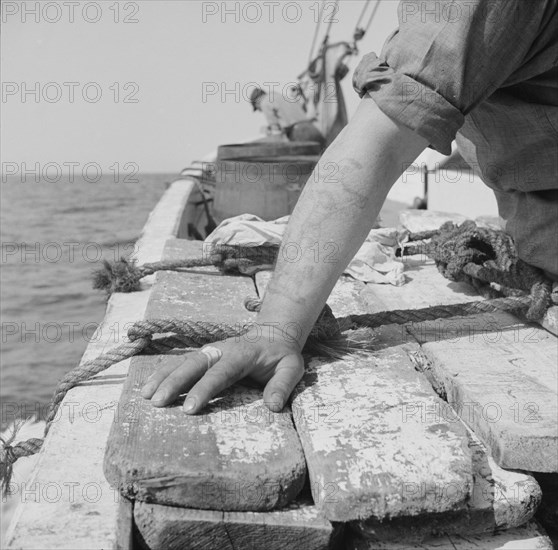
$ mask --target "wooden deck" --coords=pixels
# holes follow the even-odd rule
[[[336,361],[313,357],[289,405],[279,414],[266,410],[259,390],[242,383],[219,395],[199,417],[183,416],[179,404],[158,410],[137,395],[146,376],[165,361],[179,361],[176,355],[141,357],[117,366],[70,392],[65,400],[82,406],[93,400],[118,412],[92,424],[82,414],[73,422],[64,417],[51,429],[35,479],[42,487],[56,480],[62,485],[73,475],[80,483],[96,483],[102,490],[102,499],[92,504],[82,495],[70,502],[26,502],[10,535],[10,548],[117,548],[258,550],[319,549],[374,550],[436,549],[441,550],[551,549],[551,542],[533,518],[542,492],[532,472],[558,475],[557,391],[556,376],[558,340],[551,332],[508,315],[492,315],[401,326],[385,326],[370,332],[374,348]],[[270,273],[259,273],[255,279],[222,276],[210,267],[181,273],[160,273],[148,280],[142,293],[113,296],[105,324],[124,323],[141,318],[174,317],[244,324],[254,317],[241,306],[246,295],[264,294]],[[367,285],[342,277],[328,301],[337,316],[478,300],[468,286],[449,283],[423,258],[409,258],[406,286]],[[198,255],[199,244],[175,238],[181,232],[175,222],[159,234],[143,261]],[[171,200],[182,210],[189,190],[175,186]],[[101,342],[88,352],[87,359],[115,342]],[[77,469],[85,451],[90,454],[86,465]],[[110,488],[101,472],[102,459]],[[77,530],[74,538],[68,537],[69,528]]]
[[[259,391],[239,384],[213,401],[202,417],[182,416],[179,406],[155,410],[143,401],[137,405],[139,429],[132,431],[115,423],[106,461],[106,475],[136,501],[133,518],[140,537],[152,548],[191,548],[200,540],[212,540],[225,548],[277,548],[327,548],[341,541],[341,548],[454,548],[494,547],[512,540],[526,548],[550,548],[550,543],[532,518],[542,497],[538,483],[527,471],[557,472],[551,451],[556,448],[556,392],[551,393],[550,365],[556,361],[556,337],[543,329],[524,325],[507,314],[484,319],[470,318],[423,326],[384,326],[372,333],[374,349],[337,361],[312,358],[288,408],[278,415],[265,411]],[[241,307],[244,298],[256,292],[250,279],[206,273],[159,273],[147,309],[147,317],[173,316],[243,324],[252,316]],[[337,317],[391,308],[418,307],[431,303],[454,303],[475,299],[466,285],[453,285],[441,277],[433,266],[415,258],[408,263],[409,286],[398,288],[340,280],[329,300]],[[122,400],[136,403],[141,380],[157,365],[177,358],[162,356],[134,359]],[[191,256],[195,244],[173,239],[166,244],[165,257]],[[539,404],[537,422],[532,427],[523,412],[523,397]],[[482,337],[482,344],[467,335],[458,340],[454,331],[467,321]],[[530,348],[522,331],[534,331],[542,345]],[[512,348],[506,339],[500,346],[489,347],[501,332],[517,340]],[[256,275],[258,291],[264,294],[269,272]],[[507,371],[493,355],[510,356],[515,360]],[[468,358],[458,376],[443,376],[444,372],[454,372],[461,357]],[[458,382],[472,394],[453,392],[450,380]],[[301,490],[307,470],[311,501]],[[467,416],[464,398],[477,404]],[[504,448],[514,449],[512,465],[507,454],[499,451]],[[535,396],[529,388],[537,386],[539,394]]]

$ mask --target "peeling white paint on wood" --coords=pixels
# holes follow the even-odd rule
[[[302,450],[287,407],[280,414],[271,413],[264,404],[261,389],[237,385],[215,398],[201,415],[191,416],[185,415],[179,405],[157,408],[140,397],[139,393],[148,376],[164,363],[174,362],[178,365],[182,360],[180,355],[134,358],[123,392],[120,404],[133,415],[123,424],[114,423],[105,461],[105,471],[114,486],[118,486],[129,498],[185,507],[219,510],[268,510],[285,505],[299,493],[305,480],[306,468]],[[194,270],[181,272],[158,272],[145,318],[173,318],[241,325],[254,319],[254,315],[243,307],[244,298],[255,293],[252,279],[244,277],[202,274]],[[181,242],[175,240],[168,243],[166,253],[190,257],[201,252],[201,243]]]
[[[495,313],[421,323],[411,326],[409,330],[419,341],[430,364],[425,369],[460,415],[490,449],[495,460],[501,467],[539,472],[558,472],[558,380],[556,366],[558,362],[558,341],[555,336],[535,325],[523,324],[510,314]]]
[[[473,484],[470,500],[466,502],[463,508],[437,514],[424,514],[412,517],[407,516],[380,521],[374,518],[362,521],[356,521],[351,524],[351,530],[368,541],[395,542],[405,541],[415,543],[438,534],[470,536],[518,527],[532,519],[541,501],[542,494],[538,483],[531,475],[517,471],[508,471],[501,468],[494,462],[487,449],[470,429],[470,448],[472,452]]]
[[[212,400],[200,415],[188,416],[181,409],[181,400],[172,406],[157,408],[139,395],[142,386],[155,367],[169,360],[179,363],[182,358],[175,356],[134,357],[120,403],[129,412],[124,425],[116,421],[113,425],[105,457],[105,473],[111,484],[130,499],[189,508],[216,510],[261,511],[283,506],[296,497],[304,484],[306,469],[301,447],[288,408],[280,413],[271,413],[263,402],[260,389],[236,385]]]
[[[293,415],[305,451],[314,501],[330,521],[349,521],[373,516],[379,518],[442,512],[459,507],[470,498],[472,483],[471,457],[466,431],[458,424],[439,418],[432,420],[416,414],[416,402],[420,402],[431,408],[440,407],[442,403],[425,379],[415,371],[404,345],[351,357],[341,361],[312,361],[303,380],[297,388],[293,404]]]

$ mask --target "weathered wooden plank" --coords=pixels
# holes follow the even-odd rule
[[[519,472],[508,472],[498,467],[488,453],[487,449],[471,431],[469,444],[472,454],[473,485],[470,499],[461,507],[438,513],[426,513],[414,517],[404,516],[390,520],[373,518],[354,523],[354,529],[372,539],[385,540],[402,540],[404,532],[406,540],[417,540],[441,531],[458,534],[487,532],[496,529],[506,529],[523,524],[533,516],[541,497],[540,489],[533,477]],[[337,284],[328,302],[338,304],[336,315],[343,316],[354,312],[363,313],[368,306],[364,305],[361,297],[362,285],[351,279],[344,279]],[[428,416],[437,423],[441,417],[450,422],[461,422],[457,414],[444,402],[437,402],[436,408],[429,407],[417,396],[413,396],[413,401],[407,405],[405,411],[407,415],[420,417],[422,423]],[[408,339],[405,328],[383,327],[372,332],[372,344],[377,349],[388,348]],[[264,290],[270,274],[255,278],[259,288]],[[426,487],[408,484],[408,491],[425,492]],[[417,347],[409,347],[413,361],[420,353]],[[390,293],[392,289],[382,286],[382,291]],[[444,489],[438,488],[439,496],[443,497]],[[448,486],[447,491],[455,490],[456,486]],[[337,299],[340,295],[346,299]]]
[[[534,475],[541,488],[542,494],[542,501],[537,513],[536,518],[547,532],[556,547],[558,547],[558,474],[540,473]]]
[[[387,285],[366,285],[366,289],[361,293],[361,297],[367,304],[369,313],[398,309],[415,309],[438,305],[454,304],[480,300],[484,300],[472,287],[464,283],[458,283],[452,282],[442,276],[436,268],[433,261],[423,256],[404,257],[406,285],[398,287]]]
[[[558,472],[558,380],[557,376],[558,348],[556,337],[535,325],[525,325],[509,314],[499,313],[413,324],[408,328],[421,344],[428,362],[423,364],[425,371],[463,419],[487,445],[497,463],[502,467],[541,472]]]
[[[222,550],[291,550],[328,550],[341,532],[341,526],[335,527],[324,518],[309,499],[298,499],[283,509],[265,513],[249,512],[224,512],[196,510],[150,504],[141,502],[136,504],[134,512],[135,522],[141,539],[150,550],[210,550],[218,548]]]
[[[277,414],[271,413],[263,403],[261,389],[237,385],[213,400],[203,414],[192,417],[185,415],[179,405],[158,409],[140,396],[141,387],[156,367],[169,362],[181,362],[180,354],[163,356],[134,358],[123,390],[120,405],[128,414],[114,422],[105,459],[105,472],[110,482],[130,498],[186,507],[219,510],[268,510],[283,506],[296,497],[304,482],[306,469],[301,447],[288,408]],[[248,322],[254,316],[243,308],[243,298],[254,291],[251,279],[198,273],[159,272],[147,309],[146,318],[183,318],[232,324]]]
[[[425,352],[432,364],[425,372],[438,392],[456,406],[464,419],[477,433],[489,447],[496,461],[503,467],[540,471],[556,471],[558,459],[557,434],[558,400],[556,374],[556,365],[558,361],[558,341],[555,336],[523,322],[511,315],[494,314],[468,318],[415,324],[410,330],[424,346]],[[443,303],[453,303],[470,299],[466,294],[452,294],[457,285],[446,280],[439,274],[431,261],[422,264],[420,257],[407,259],[409,281],[395,297],[391,289],[378,285],[369,285],[363,296],[372,308],[414,308]],[[413,215],[412,223],[401,219],[413,232],[430,228],[428,218],[421,220],[421,215]],[[554,312],[550,311],[542,325],[547,328]],[[501,417],[486,416],[487,410],[489,415],[498,413]]]
[[[245,296],[253,296],[255,292],[254,283],[250,277],[225,276],[213,267],[203,267],[181,272],[162,271],[157,273],[156,280],[146,314],[146,318],[173,318],[234,324],[252,321],[255,316],[245,309],[243,304]],[[170,260],[185,258],[198,258],[202,256],[202,243],[198,241],[191,241],[180,239],[172,239],[166,242],[163,259]]]
[[[260,389],[237,385],[211,401],[202,415],[186,416],[181,409],[181,400],[172,406],[164,408],[155,408],[140,396],[141,388],[158,363],[181,360],[180,356],[136,357],[132,362],[120,403],[127,414],[114,422],[105,458],[105,473],[108,480],[126,496],[133,499],[185,507],[216,510],[263,511],[283,506],[296,497],[304,483],[306,465],[288,408],[279,413],[271,413],[263,402]]]
[[[443,405],[424,378],[414,370],[409,354],[420,349],[414,344],[406,344],[407,332],[400,327],[386,326],[372,332],[372,346],[379,351],[351,356],[343,361],[328,362],[317,359],[311,362],[293,400],[293,415],[306,455],[314,501],[331,521],[346,521],[373,516],[381,520],[387,517],[413,515],[422,512],[430,514],[460,508],[470,496],[473,472],[466,429],[456,423],[451,424],[438,418],[431,422],[425,422],[412,414],[416,400],[423,398],[429,400],[432,407],[439,407]],[[361,296],[366,286],[350,278],[340,278],[327,301],[338,317],[369,311],[369,307]],[[446,488],[452,485],[460,490],[445,496]]]
[[[431,514],[462,507],[470,497],[472,478],[471,460],[466,430],[459,424],[440,421],[425,423],[411,414],[407,417],[417,399],[426,398],[433,407],[443,405],[425,379],[414,370],[408,354],[419,349],[417,345],[403,345],[408,334],[401,327],[389,326],[373,332],[373,344],[378,352],[349,357],[345,361],[327,362],[316,359],[311,362],[293,400],[293,414],[306,456],[314,501],[331,521],[345,521],[374,516],[382,520],[387,517],[415,515],[422,512]],[[337,317],[366,312],[368,308],[360,296],[365,286],[349,278],[340,278],[328,300]],[[261,296],[271,276],[266,273],[256,275],[256,283]],[[461,490],[446,499],[442,492],[452,482]],[[428,495],[423,495],[419,487],[427,488]]]
[[[558,306],[551,306],[547,311],[543,319],[540,323],[543,327],[554,335],[558,336]]]
[[[295,422],[305,453],[315,503],[330,521],[349,521],[373,516],[380,520],[391,517],[438,513],[462,508],[471,495],[473,479],[471,452],[468,446],[468,434],[461,424],[440,418],[422,418],[413,413],[418,400],[433,410],[444,405],[424,377],[415,371],[409,356],[419,346],[402,344],[401,327],[382,327],[375,340],[380,351],[351,356],[341,361],[312,360],[303,379],[295,391],[293,410]]]
[[[470,432],[470,448],[472,453],[473,485],[471,497],[463,509],[435,514],[423,514],[412,517],[401,517],[380,521],[374,518],[362,521],[352,522],[351,530],[369,541],[419,542],[429,537],[442,534],[470,536],[518,527],[529,521],[534,515],[541,501],[541,489],[534,477],[518,471],[508,471],[499,467],[488,453],[486,448],[473,432]],[[449,404],[447,411],[429,411],[431,415],[451,417],[460,422],[455,412],[449,410]],[[428,412],[417,407],[418,413],[422,415]],[[457,489],[448,486],[448,491]],[[417,486],[416,491],[424,490]]]
[[[545,532],[537,523],[533,521],[523,526],[491,534],[477,535],[464,534],[460,535],[446,535],[438,537],[430,537],[420,542],[415,543],[401,542],[380,542],[364,540],[356,534],[348,537],[346,550],[553,550],[553,544]]]

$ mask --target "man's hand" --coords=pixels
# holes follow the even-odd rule
[[[270,410],[277,413],[283,408],[294,388],[303,376],[304,368],[303,359],[296,343],[280,339],[270,343],[268,339],[249,333],[239,338],[234,338],[211,345],[222,352],[221,358],[208,369],[208,356],[200,352],[191,352],[181,356],[168,356],[167,364],[154,373],[142,389],[142,397],[150,399],[155,407],[163,407],[175,401],[181,393],[189,392],[183,406],[185,413],[196,414],[215,396],[239,380],[249,377],[264,386],[264,401]]]

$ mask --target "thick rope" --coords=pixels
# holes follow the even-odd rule
[[[209,252],[198,258],[191,258],[150,263],[138,266],[124,258],[116,262],[103,261],[103,267],[93,272],[93,288],[106,291],[109,295],[115,292],[135,292],[141,289],[141,279],[158,271],[180,271],[200,267],[213,266],[218,268],[223,274],[236,274],[251,275],[256,272],[265,269],[272,269],[275,263],[279,246],[239,246],[219,245],[211,248]]]
[[[384,325],[394,324],[401,325],[462,316],[466,316],[485,313],[506,312],[520,315],[525,314],[531,304],[531,296],[523,296],[521,297],[508,297],[489,300],[434,306],[416,309],[391,310],[370,314],[360,314],[334,319],[338,326],[342,326],[344,330],[360,328],[377,328]],[[254,298],[249,301],[250,305],[258,312],[262,302]]]
[[[0,473],[2,492],[3,496],[7,494],[9,490],[9,486],[13,471],[13,465],[19,458],[31,456],[39,452],[43,443],[42,439],[33,438],[28,440],[20,442],[12,446],[10,441],[6,442],[2,440],[2,447],[0,450]]]
[[[89,379],[117,363],[140,353],[147,347],[151,339],[146,337],[135,339],[130,342],[126,342],[88,362],[81,364],[66,374],[59,383],[52,398],[46,419],[45,436],[46,436],[59,408],[59,406],[68,391],[80,383]]]

